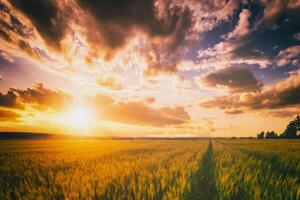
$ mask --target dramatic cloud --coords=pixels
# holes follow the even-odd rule
[[[150,36],[162,36],[171,34],[172,32],[176,30],[177,23],[180,21],[180,14],[181,10],[178,6],[171,9],[170,10],[167,6],[165,11],[164,9],[161,19],[157,17],[156,14],[155,2],[152,0],[141,0],[137,1],[123,0],[124,1],[113,0],[108,2],[85,0],[80,0],[79,3],[83,8],[88,10],[93,16],[96,20],[98,24],[98,32],[92,34],[96,35],[92,38],[97,40],[95,42],[103,40],[104,44],[112,48],[116,48],[123,45],[126,41],[127,37],[132,33],[134,27],[137,26],[142,29],[149,33]]]
[[[121,2],[114,0],[108,2],[96,1],[87,1],[83,0],[78,2],[82,9],[86,11],[88,16],[91,15],[84,23],[84,27],[85,34],[89,43],[92,47],[92,55],[103,54],[106,59],[110,60],[118,50],[126,45],[130,39],[138,34],[142,35],[147,34],[146,42],[142,44],[139,50],[142,56],[146,58],[148,65],[145,75],[151,76],[162,72],[167,73],[175,72],[177,68],[177,64],[182,53],[182,48],[187,42],[187,35],[192,23],[190,10],[186,7],[165,2],[150,0],[143,0],[135,1],[125,0]]]
[[[296,45],[280,51],[278,55],[277,56],[276,62],[278,66],[284,66],[289,64],[298,65],[300,61],[300,45]]]
[[[240,0],[231,0],[225,1],[221,0],[207,1],[201,1],[187,0],[183,1],[179,0],[174,0],[173,3],[176,4],[189,7],[190,10],[194,13],[193,16],[193,20],[195,24],[192,29],[196,32],[203,32],[211,30],[221,24],[230,21],[231,17],[233,16],[235,12],[238,8],[240,4]]]
[[[54,1],[44,0],[10,0],[13,6],[19,10],[30,19],[32,23],[38,31],[39,33],[46,42],[52,46],[58,48],[60,47],[60,42],[63,38],[65,34],[67,25],[62,12],[61,12],[57,6],[57,2],[53,0]]]
[[[298,13],[300,8],[300,4],[298,0],[280,0],[272,1],[264,0],[260,0],[260,1],[265,7],[264,11],[263,20],[264,22],[269,24],[274,23],[284,14],[292,16],[297,16],[297,11]],[[299,17],[299,12],[298,14]]]
[[[0,109],[0,120],[3,121],[13,121],[17,120],[20,116],[20,115],[12,111],[6,110],[4,110]]]
[[[26,28],[15,15],[12,14],[10,9],[4,4],[0,2],[0,14],[1,18],[0,23],[1,36],[7,41],[12,41],[11,37],[10,37],[6,31],[10,31],[17,34],[21,36],[25,36],[27,35],[26,31],[27,32]]]
[[[235,67],[228,67],[215,72],[209,74],[205,77],[202,79],[205,84],[210,87],[224,87],[228,88],[233,92],[238,92],[255,91],[261,89],[262,85],[262,83],[258,81],[250,71],[245,68]]]
[[[251,92],[234,95],[228,96],[221,96],[215,97],[211,100],[203,102],[200,105],[207,108],[219,107],[221,109],[227,109],[225,110],[232,109],[243,108],[255,110],[274,109],[280,109],[286,107],[290,108],[300,106],[300,74],[298,73],[293,75],[288,78],[273,85],[269,86],[265,86],[261,91],[255,92]]]
[[[172,125],[184,124],[190,120],[189,114],[185,111],[183,107],[177,107],[173,108],[169,107],[153,108],[143,102],[127,102],[123,101],[117,102],[112,97],[105,95],[98,95],[94,98],[89,97],[88,101],[92,104],[99,114],[99,118],[102,119],[136,125],[144,125],[158,127],[162,127]]]
[[[39,59],[40,58],[37,52],[34,48],[30,43],[30,38],[33,34],[32,28],[29,28],[19,20],[19,19],[6,4],[0,2],[0,40],[3,44],[3,46],[1,46],[1,50],[3,48],[5,43],[10,45],[11,50],[15,48],[24,53],[35,59]]]
[[[23,108],[22,104],[19,103],[17,99],[17,95],[12,91],[8,91],[7,94],[4,94],[0,93],[0,107],[17,108],[19,108],[17,109]]]
[[[90,105],[96,113],[97,117],[91,120],[91,129],[107,126],[107,129],[130,130],[134,132],[147,126],[147,131],[162,128],[164,133],[187,130],[193,127],[194,134],[201,125],[208,127],[204,132],[225,132],[221,128],[236,115],[245,119],[257,114],[262,117],[294,115],[299,106],[299,85],[300,49],[299,45],[300,21],[300,0],[213,0],[209,1],[181,0],[109,0],[105,1],[87,0],[0,0],[0,108],[4,126],[11,119],[22,119],[13,122],[30,125],[37,124],[42,120],[53,123],[66,124],[68,112],[80,112]],[[235,127],[235,132],[244,132],[229,123],[226,127]],[[16,112],[15,116],[4,111]],[[244,129],[247,134],[252,127]],[[200,100],[202,108],[198,106]],[[95,123],[100,120],[102,124]],[[202,107],[216,108],[207,109]]]
[[[182,47],[187,46],[189,42],[186,40],[186,36],[191,25],[191,15],[189,10],[185,9],[181,14],[177,23],[175,31],[171,34],[164,40],[160,40],[157,42],[152,42],[150,50],[147,54],[148,67],[144,74],[147,76],[151,76],[156,75],[162,72],[165,73],[173,73],[177,71],[177,65],[184,50]]]
[[[14,88],[11,89],[11,93],[13,93],[17,94],[21,101],[25,104],[29,104],[40,110],[52,109],[53,110],[58,111],[63,109],[71,103],[72,99],[72,97],[68,94],[58,90],[54,90],[48,89],[43,86],[43,84],[36,84],[34,88],[28,88],[25,90],[18,89]]]
[[[209,47],[198,52],[198,65],[202,68],[214,67],[219,68],[225,67],[231,64],[245,64],[252,65],[257,64],[262,68],[266,68],[277,64],[277,58],[273,56],[278,53],[278,49],[290,47],[297,44],[297,40],[294,39],[299,31],[299,16],[300,10],[299,3],[292,1],[279,0],[279,1],[259,1],[247,3],[244,9],[240,10],[238,21],[233,30],[222,35],[222,40]],[[273,49],[274,45],[278,47],[277,49]],[[295,64],[298,61],[294,61]]]
[[[237,25],[233,31],[228,34],[228,38],[240,38],[248,34],[249,32],[249,17],[251,16],[251,12],[249,10],[245,9],[240,13],[239,17],[239,21]]]
[[[216,44],[212,47],[206,48],[208,49],[198,51],[198,60],[199,65],[205,68],[212,66],[216,68],[222,68],[229,65],[236,64],[257,64],[262,67],[266,67],[273,62],[260,50],[253,47],[251,36],[250,34],[252,31],[250,28],[249,19],[251,15],[250,11],[246,9],[241,11],[239,16],[239,20],[234,30],[224,35],[223,36],[224,40]]]

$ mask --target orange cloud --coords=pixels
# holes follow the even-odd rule
[[[151,104],[155,102],[156,98],[154,97],[147,97],[145,100],[146,103]]]
[[[23,108],[23,106],[17,99],[17,95],[12,91],[8,91],[7,94],[4,94],[0,93],[0,107],[15,108],[19,109]]]
[[[288,108],[299,109],[300,99],[300,73],[292,75],[288,78],[273,85],[263,87],[261,91],[253,92],[248,92],[227,96],[217,96],[210,100],[200,103],[200,106],[207,108],[212,108],[217,107],[221,109],[229,110],[234,109],[241,108],[253,110],[260,110],[277,109]],[[292,112],[284,112],[284,116],[285,115]]]
[[[289,64],[298,65],[299,63],[298,59],[300,56],[300,45],[296,45],[291,47],[290,47],[286,49],[280,51],[277,56],[276,60],[276,64],[279,66],[284,66]]]
[[[34,88],[28,88],[25,90],[18,89],[14,88],[11,89],[11,92],[18,95],[18,97],[22,103],[31,105],[36,108],[40,110],[51,109],[57,111],[59,111],[63,109],[70,104],[72,100],[72,96],[59,90],[54,90],[48,89],[43,86],[43,84],[39,83],[34,86]]]
[[[113,90],[120,90],[124,87],[121,84],[116,81],[111,77],[107,78],[100,78],[95,81],[99,84],[97,85],[101,85],[99,86],[106,88]]]
[[[3,121],[14,121],[16,120],[21,116],[15,112],[8,110],[6,110],[0,109],[0,120]]]
[[[112,97],[105,95],[97,95],[95,98],[89,97],[88,98],[89,103],[94,107],[98,114],[99,118],[118,122],[136,125],[145,125],[157,127],[166,127],[164,126],[183,124],[190,120],[189,114],[185,111],[183,107],[177,107],[173,108],[169,107],[155,108],[151,107],[143,102],[119,102],[115,101]]]
[[[226,111],[225,112],[225,113],[231,115],[235,115],[245,113],[241,110],[228,110]]]
[[[249,19],[251,15],[251,12],[247,9],[243,9],[239,16],[239,20],[237,25],[233,31],[228,34],[228,38],[239,38],[248,34],[249,32]]]

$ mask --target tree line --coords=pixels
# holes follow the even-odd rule
[[[294,120],[290,121],[286,128],[284,132],[280,134],[278,134],[273,131],[269,131],[265,132],[263,131],[257,134],[257,139],[278,139],[282,138],[283,139],[300,139],[300,119],[299,114]]]

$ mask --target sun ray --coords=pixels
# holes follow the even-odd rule
[[[92,128],[94,119],[94,116],[89,106],[81,102],[75,102],[70,106],[65,115],[65,118],[64,123],[65,121],[67,127],[73,131],[77,133],[84,134],[86,134],[90,132]]]

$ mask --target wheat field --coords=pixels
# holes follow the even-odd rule
[[[0,140],[0,200],[13,199],[171,199],[264,199],[300,199],[300,141],[294,140],[172,140],[110,140],[51,139],[47,140]]]

